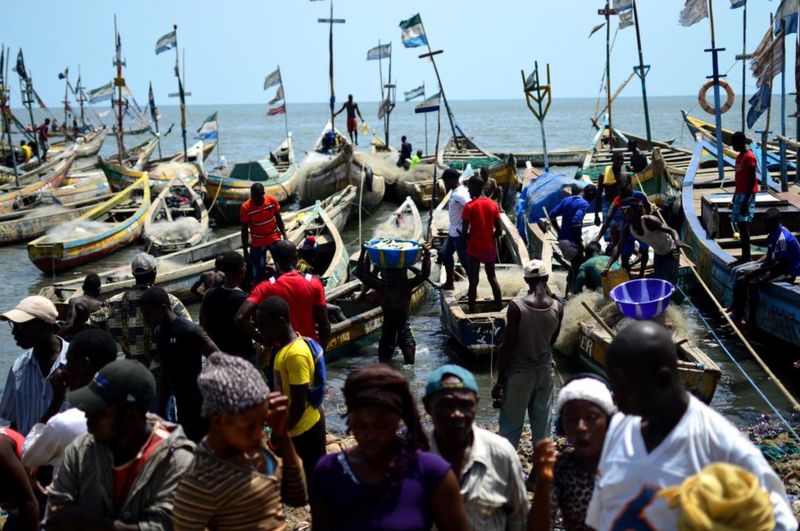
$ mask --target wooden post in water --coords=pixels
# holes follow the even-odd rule
[[[708,7],[711,37],[711,48],[704,50],[712,53],[712,76],[714,84],[715,125],[716,129],[716,139],[718,172],[720,181],[724,179],[724,163],[721,116],[721,104],[719,78],[726,76],[719,74],[718,57],[718,53],[726,49],[716,47],[715,36],[713,8],[713,0],[708,0]]]
[[[521,71],[524,92],[526,97],[526,104],[539,123],[541,132],[543,148],[544,166],[545,172],[549,171],[549,163],[544,125],[544,121],[552,101],[550,82],[550,73],[549,62],[546,66],[547,76],[547,82],[544,86],[540,83],[538,69],[538,61],[535,61],[535,67],[533,72],[529,79],[525,76],[524,70]],[[532,102],[537,103],[537,109],[533,106]],[[542,105],[546,99],[546,104]]]
[[[331,128],[334,129],[335,100],[334,81],[334,62],[333,39],[333,24],[342,24],[346,22],[345,19],[333,19],[333,0],[330,0],[330,17],[326,19],[322,18],[317,19],[319,23],[325,23],[329,24],[329,72],[330,94],[330,114]]]
[[[634,71],[641,81],[646,131],[646,137],[648,142],[652,141],[651,129],[649,115],[646,87],[646,75],[649,73],[650,65],[645,65],[643,59],[643,53],[641,41],[639,20],[636,0],[632,0],[632,5],[633,15],[636,33],[638,52],[639,63],[638,67],[634,67]]]

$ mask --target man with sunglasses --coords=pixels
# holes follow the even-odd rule
[[[54,304],[43,296],[31,296],[25,298],[13,309],[0,315],[0,319],[10,323],[12,336],[19,347],[25,350],[14,362],[9,371],[0,405],[0,418],[10,422],[13,429],[26,436],[36,422],[44,422],[64,408],[64,395],[67,389],[63,383],[65,376],[62,368],[66,363],[67,342],[55,334],[54,324],[58,314]]]

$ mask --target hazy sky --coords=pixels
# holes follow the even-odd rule
[[[289,0],[194,0],[140,1],[38,0],[24,15],[17,8],[6,14],[0,39],[14,54],[22,47],[37,90],[49,105],[56,108],[63,95],[63,84],[56,77],[68,65],[73,80],[80,64],[85,85],[92,89],[109,81],[113,75],[113,16],[116,12],[126,63],[125,78],[140,102],[145,103],[148,80],[152,80],[159,103],[168,104],[167,93],[177,91],[173,73],[174,49],[157,56],[153,53],[156,40],[178,23],[178,44],[186,53],[190,103],[264,103],[273,95],[262,91],[263,77],[280,63],[288,102],[323,102],[328,100],[328,27],[316,21],[329,13],[329,1]],[[605,29],[587,39],[590,29],[602,19],[597,14],[603,0],[457,0],[414,0],[398,1],[336,0],[334,17],[347,19],[346,24],[336,26],[334,36],[337,101],[342,102],[350,92],[363,101],[379,99],[378,62],[365,60],[367,50],[380,40],[394,43],[393,76],[398,82],[398,94],[425,82],[429,95],[437,84],[430,64],[417,58],[424,48],[403,49],[398,22],[420,11],[432,47],[446,50],[437,59],[448,99],[493,99],[522,98],[520,68],[530,71],[535,60],[550,62],[554,97],[592,97],[597,94],[605,58]],[[683,0],[639,0],[645,62],[652,65],[647,91],[653,95],[695,95],[711,69],[708,21],[686,28],[677,23]],[[731,67],[742,47],[742,9],[731,10],[729,0],[714,0],[718,45],[728,49],[721,54],[720,67],[723,72]],[[638,62],[634,27],[619,32],[612,58],[612,86],[621,82]],[[764,33],[778,0],[749,0],[747,47],[751,52]],[[741,90],[741,67],[739,63],[729,72],[737,95]],[[638,96],[639,81],[634,78],[623,95]],[[12,72],[13,105],[19,105],[17,77]],[[787,48],[787,64],[794,65],[793,45]],[[793,75],[787,75],[787,85],[793,92]],[[748,78],[748,94],[754,91],[753,78]]]

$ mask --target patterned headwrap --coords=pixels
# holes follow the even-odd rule
[[[208,363],[199,376],[198,383],[203,399],[201,414],[205,417],[209,418],[215,415],[226,415],[235,413],[266,402],[270,391],[264,379],[255,367],[249,362],[239,357],[218,352],[211,355],[208,359]]]

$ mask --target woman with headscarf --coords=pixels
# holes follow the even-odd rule
[[[329,454],[318,463],[312,480],[311,493],[312,522],[314,531],[373,529],[429,530],[434,523],[439,531],[461,531],[469,528],[456,477],[448,463],[438,455],[428,452],[429,445],[407,382],[402,374],[382,363],[353,371],[349,374],[343,389],[348,427],[357,441],[357,446],[338,453]]]
[[[211,355],[206,366],[197,380],[203,398],[202,414],[210,420],[210,432],[196,447],[194,462],[181,479],[176,490],[173,512],[173,523],[176,530],[230,529],[285,530],[284,504],[301,507],[308,500],[302,463],[287,432],[287,398],[279,393],[271,393],[260,373],[251,363],[239,357],[217,352]],[[263,437],[266,423],[272,428],[269,442]]]
[[[569,445],[567,450],[557,455],[553,441],[546,438],[539,441],[534,448],[534,458],[535,493],[528,519],[528,531],[551,530],[560,513],[563,530],[592,530],[584,522],[593,491],[596,473],[610,419],[616,410],[611,393],[606,383],[595,375],[576,375],[564,385],[559,393],[556,405],[557,419],[556,434],[565,436]]]

